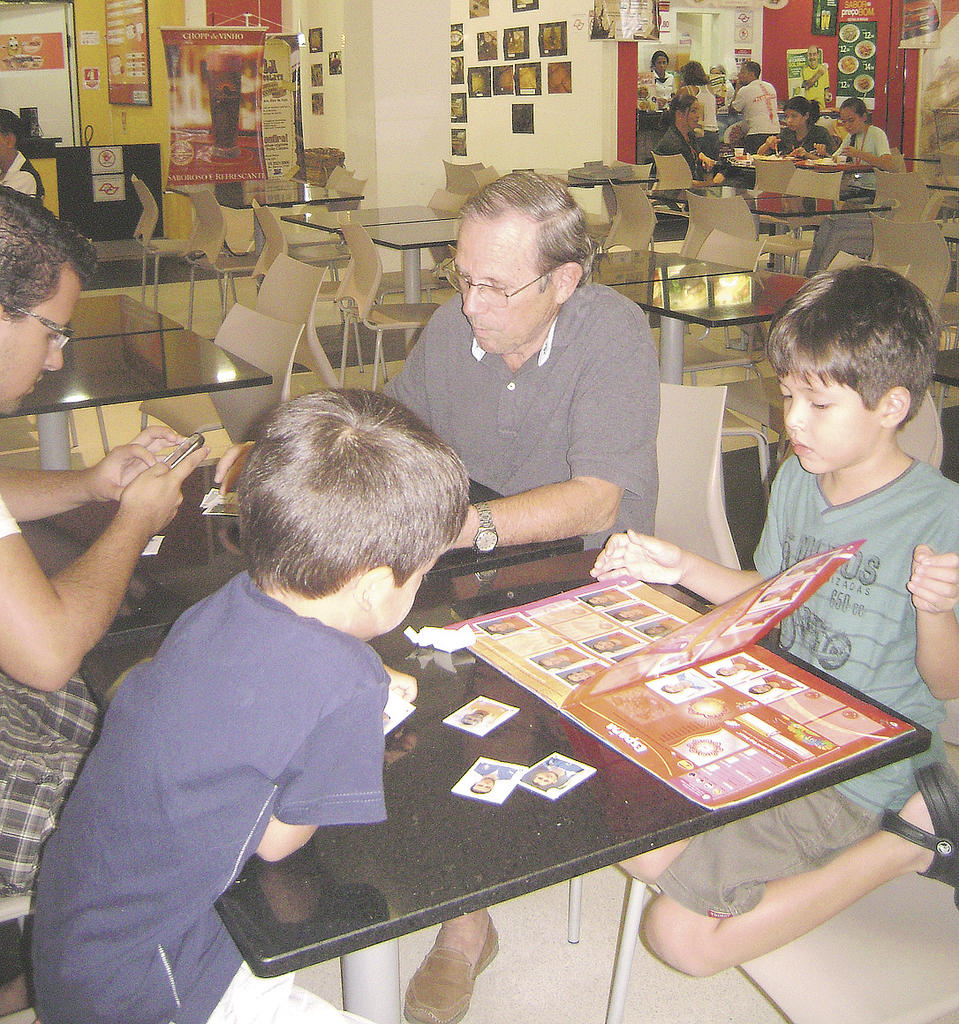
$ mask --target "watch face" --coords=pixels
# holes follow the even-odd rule
[[[477,533],[474,540],[474,546],[478,552],[487,552],[491,551],[495,548],[498,538],[497,533],[492,529],[480,529]]]

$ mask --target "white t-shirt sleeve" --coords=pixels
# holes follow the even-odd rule
[[[0,539],[7,536],[21,532],[18,524],[9,511],[1,496],[0,499]]]

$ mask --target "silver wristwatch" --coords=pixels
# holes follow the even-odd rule
[[[482,553],[491,552],[496,546],[499,540],[488,502],[479,502],[474,505],[477,512],[480,524],[473,541],[473,546],[476,551]]]

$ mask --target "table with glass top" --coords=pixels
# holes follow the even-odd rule
[[[666,383],[681,383],[683,374],[684,323],[696,323],[710,328],[768,322],[806,281],[805,277],[773,273],[763,270],[753,272],[670,253],[648,252],[611,253],[598,260],[593,275],[593,282],[610,285],[648,312],[660,316],[660,379]]]
[[[271,384],[271,375],[237,357],[231,356],[208,339],[182,329],[178,329],[74,339],[63,350],[63,368],[43,375],[32,392],[25,397],[15,415],[37,414],[41,469],[70,469],[70,447],[68,413],[76,409]]]

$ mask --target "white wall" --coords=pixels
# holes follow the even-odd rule
[[[590,159],[614,159],[616,155],[615,115],[617,45],[611,41],[590,41],[586,14],[589,4],[581,0],[540,0],[539,10],[513,13],[511,0],[489,0],[490,16],[470,19],[468,0],[450,0],[451,22],[463,22],[465,38],[464,54],[466,69],[477,65],[477,32],[495,30],[498,38],[498,59],[493,64],[517,63],[503,59],[503,29],[529,25],[530,49],[529,60],[542,63],[542,96],[497,96],[467,99],[468,121],[464,126],[467,133],[467,158],[462,162],[483,162],[505,172],[521,166],[542,169],[568,169]],[[568,56],[553,58],[539,58],[538,30],[541,23],[567,21]],[[572,93],[551,95],[547,93],[547,60],[569,60],[572,66]],[[534,110],[534,134],[512,134],[512,104],[532,102]],[[466,86],[455,86],[449,91],[468,91]]]

